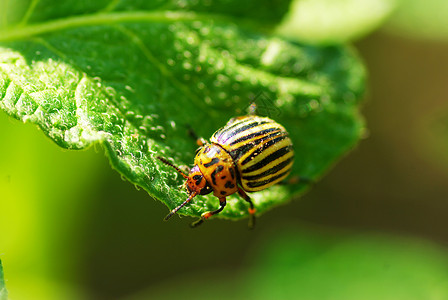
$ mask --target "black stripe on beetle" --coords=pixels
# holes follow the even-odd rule
[[[255,171],[260,169],[267,165],[271,162],[291,152],[291,148],[288,146],[284,146],[286,147],[281,148],[267,156],[263,159],[255,164],[247,168],[243,169],[242,173],[247,173]]]
[[[247,130],[248,129],[262,125],[268,123],[265,121],[261,122],[255,122],[247,124],[238,128],[232,132],[232,135],[236,135],[242,132]]]
[[[287,137],[286,135],[283,135],[274,139],[270,140],[262,145],[262,147],[258,148],[254,151],[245,159],[241,162],[241,165],[245,165],[246,164],[252,160],[258,155],[264,151],[268,148],[276,144]],[[275,154],[278,150],[275,152],[274,152]]]
[[[229,152],[230,156],[232,156],[233,160],[238,162],[240,158],[250,151],[256,148],[256,146],[265,142],[268,137],[273,137],[278,135],[282,133],[278,132],[270,135],[266,137],[262,137],[256,140],[251,141],[248,143]]]
[[[266,121],[260,122],[256,121],[248,124],[243,123],[245,122],[238,123],[232,126],[228,129],[221,131],[219,135],[215,136],[224,143],[225,143],[230,139],[236,135],[247,130],[260,125],[268,123]],[[241,125],[243,126],[238,127],[236,126]],[[231,128],[234,127],[236,128]]]
[[[261,144],[267,140],[271,138],[279,135],[283,135],[285,133],[279,132],[275,132],[265,137],[261,137],[258,139],[251,141],[250,142],[231,151],[230,154],[235,161],[237,161],[243,156],[250,151],[257,148],[256,146],[260,145]],[[259,150],[261,151],[263,150],[268,147],[264,146],[265,147]],[[276,142],[278,141],[277,139]]]
[[[232,141],[229,145],[232,146],[241,142],[255,138],[260,136],[265,135],[272,132],[279,133],[280,131],[280,129],[276,128],[268,128],[270,129],[261,130],[257,132],[252,133],[244,136]]]
[[[242,178],[246,180],[255,180],[260,179],[269,175],[274,174],[281,171],[284,168],[293,161],[294,157],[295,156],[292,156],[278,164],[271,168],[261,173],[254,175],[250,175],[244,176],[243,174]],[[246,168],[244,171],[243,169],[243,173],[247,173],[248,172]]]
[[[263,186],[275,181],[276,180],[287,175],[288,174],[290,170],[288,170],[278,175],[272,177],[266,180],[260,181],[249,181],[247,184],[247,186],[252,188],[259,187]]]
[[[224,127],[217,131],[221,134],[225,134],[228,133],[235,134],[236,128],[239,126],[243,126],[241,125],[248,121],[246,121],[236,120],[236,121],[229,125]],[[256,121],[251,124],[252,126],[258,123]]]

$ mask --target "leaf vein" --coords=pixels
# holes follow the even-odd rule
[[[57,31],[78,27],[82,27],[98,25],[107,25],[123,23],[142,22],[153,23],[157,22],[162,23],[170,23],[178,21],[187,21],[210,20],[210,18],[227,20],[227,18],[217,15],[202,15],[194,12],[164,11],[155,11],[151,12],[137,11],[132,12],[116,12],[100,13],[88,15],[83,15],[61,19],[57,19],[51,21],[24,26],[18,26],[2,30],[0,32],[0,41],[9,41],[21,39]]]
[[[83,69],[71,60],[63,53],[43,39],[37,37],[36,41],[53,53],[58,56],[63,60],[69,62],[71,66],[79,72],[83,77],[77,84],[75,91],[75,103],[78,109],[76,111],[77,119],[77,123],[80,121],[90,123],[87,116],[83,115],[82,111],[78,111],[81,101],[79,86],[83,83],[85,83],[84,78],[87,79],[87,73],[83,71]],[[119,117],[127,121],[132,128],[141,133],[141,135],[146,137],[146,132],[139,125],[125,117],[127,112],[123,110],[115,98],[106,96],[108,94],[105,87],[102,84],[100,88],[105,99],[109,103],[109,107],[113,107],[116,113],[119,113]],[[120,127],[120,132],[124,132],[124,129]],[[99,132],[99,129],[91,127],[96,131]],[[83,119],[79,119],[80,116],[84,116]],[[77,100],[77,92],[79,98]],[[79,127],[83,128],[82,126]]]
[[[212,110],[208,110],[204,109],[204,103],[197,94],[193,93],[189,87],[184,83],[178,80],[171,71],[152,54],[150,50],[146,47],[141,39],[132,31],[127,29],[122,26],[116,26],[119,30],[129,37],[129,38],[142,52],[149,62],[156,66],[163,75],[171,81],[174,86],[175,86],[186,95],[193,101],[194,101],[199,109],[209,114],[215,112]]]
[[[32,0],[32,1],[28,7],[28,8],[22,19],[19,24],[19,26],[23,26],[26,25],[29,19],[33,13],[35,9],[35,8],[40,1],[41,0]]]
[[[120,2],[122,0],[112,0],[100,11],[103,12],[109,12],[114,10]]]
[[[3,11],[1,12],[2,16],[1,16],[0,20],[2,20],[2,23],[0,27],[6,27],[8,24],[8,12],[9,0],[4,0],[2,4],[2,2],[0,2],[0,8],[3,8]]]

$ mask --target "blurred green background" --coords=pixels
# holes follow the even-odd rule
[[[392,11],[377,21],[374,32],[348,35],[364,60],[370,73],[369,92],[363,111],[368,124],[369,135],[305,196],[262,216],[254,231],[247,230],[246,221],[236,222],[213,220],[192,231],[188,226],[190,219],[174,217],[168,222],[161,222],[167,211],[166,207],[122,179],[110,166],[100,147],[81,152],[60,149],[33,126],[22,124],[0,112],[0,189],[1,215],[0,254],[11,299],[211,299],[348,299],[448,299],[448,174],[448,19],[419,9],[416,1],[408,1],[406,10]],[[432,1],[427,6],[440,13],[444,1]]]

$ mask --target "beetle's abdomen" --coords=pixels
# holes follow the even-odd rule
[[[211,142],[218,144],[230,154],[237,169],[240,183],[243,189],[250,192],[263,190],[282,180],[290,173],[294,157],[292,143],[284,127],[269,118],[265,118],[254,116],[247,116],[231,119],[225,126],[214,133],[211,139]]]

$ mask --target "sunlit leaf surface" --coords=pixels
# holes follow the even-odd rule
[[[113,167],[131,182],[143,187],[149,194],[173,208],[186,199],[186,192],[178,189],[183,179],[154,157],[165,156],[178,165],[192,164],[196,145],[186,132],[189,125],[206,139],[233,116],[244,114],[252,101],[257,102],[260,114],[270,116],[287,128],[295,146],[296,158],[292,175],[317,179],[343,154],[355,145],[362,133],[363,123],[358,114],[358,105],[364,90],[364,68],[352,50],[346,47],[315,47],[291,42],[253,31],[262,22],[264,27],[279,20],[287,8],[288,1],[272,4],[268,1],[248,1],[237,9],[231,5],[233,1],[220,1],[210,7],[208,2],[186,1],[172,3],[156,2],[115,1],[109,4],[103,2],[55,1],[32,1],[27,10],[11,13],[16,19],[8,20],[0,34],[0,107],[10,115],[25,122],[36,123],[56,144],[69,149],[83,149],[97,142],[104,146]],[[304,192],[306,184],[276,186],[252,195],[259,214]],[[198,217],[204,211],[218,207],[216,197],[199,197],[179,213]],[[237,219],[247,216],[246,203],[231,196],[221,217]]]

